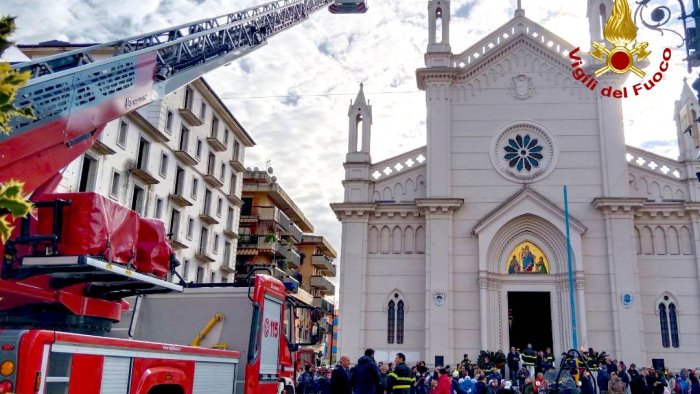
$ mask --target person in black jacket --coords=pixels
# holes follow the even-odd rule
[[[373,357],[375,352],[371,349],[367,349],[364,353],[364,356],[359,359],[357,365],[351,369],[351,380],[354,391],[355,394],[376,394],[377,388],[379,385],[379,371]]]
[[[520,355],[517,351],[515,347],[511,347],[510,351],[507,356],[507,363],[509,371],[509,377],[512,382],[517,382],[517,373],[519,369]]]
[[[352,394],[351,375],[349,368],[350,364],[350,357],[344,355],[339,358],[339,363],[333,371],[331,377],[330,392],[334,394]]]
[[[580,385],[580,393],[583,394],[595,394],[594,388],[593,385],[589,371],[584,369],[579,381]]]
[[[405,355],[402,353],[397,353],[395,360],[396,366],[387,379],[387,392],[391,394],[409,394],[416,378],[412,375],[411,370],[405,363]]]

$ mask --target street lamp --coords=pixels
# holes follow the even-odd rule
[[[685,45],[686,51],[686,60],[689,74],[696,67],[700,66],[700,38],[698,30],[700,26],[700,0],[691,0],[692,4],[692,13],[688,14],[683,0],[678,0],[680,15],[677,19],[682,21],[683,27],[683,35],[665,26],[673,19],[673,12],[668,6],[651,4],[658,0],[637,0],[638,5],[635,14],[635,22],[639,21],[647,28],[657,31],[662,35],[666,32],[672,33],[678,36],[681,40],[679,48]],[[692,85],[700,97],[700,77]],[[688,19],[692,19],[694,23],[692,27],[688,27]]]

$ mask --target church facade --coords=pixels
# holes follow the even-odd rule
[[[698,169],[697,101],[687,84],[675,105],[680,156],[677,161],[626,145],[620,101],[595,94],[573,78],[568,51],[576,47],[529,19],[519,7],[513,19],[463,52],[453,53],[450,46],[450,0],[428,0],[429,40],[424,67],[416,71],[418,87],[425,92],[427,111],[427,145],[380,162],[372,162],[370,152],[373,110],[361,90],[349,110],[349,144],[345,163],[344,202],[331,205],[342,225],[338,352],[356,357],[367,347],[375,348],[377,361],[393,361],[395,352],[404,352],[410,361],[425,360],[432,365],[441,355],[448,365],[457,361],[467,352],[474,361],[480,350],[507,350],[512,346],[523,348],[529,343],[542,350],[550,345],[557,355],[573,347],[569,260],[574,279],[575,322],[579,345],[606,351],[618,360],[651,366],[652,359],[662,359],[670,368],[700,367],[700,185],[695,175]],[[591,39],[600,40],[603,22],[610,16],[613,0],[588,0]],[[570,250],[568,246],[563,186],[568,188]],[[601,83],[620,84],[619,75],[600,76]]]

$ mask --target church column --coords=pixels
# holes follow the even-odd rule
[[[585,296],[584,275],[583,272],[578,272],[576,276],[575,286],[577,292],[576,296],[577,300],[577,314],[579,333],[579,343],[582,345],[588,345],[587,326],[587,319],[586,313],[587,309],[586,305]]]
[[[480,300],[480,333],[481,349],[489,349],[488,326],[488,282],[487,273],[484,271],[480,271],[479,276]]]
[[[444,356],[444,361],[449,362],[455,359],[453,353],[454,343],[453,310],[454,306],[453,293],[453,212],[463,204],[463,199],[445,198],[416,199],[416,205],[424,209],[426,220],[426,322],[425,354],[428,363],[433,363],[436,355]]]
[[[593,202],[594,207],[602,211],[605,219],[611,293],[611,301],[613,324],[616,332],[615,355],[618,359],[645,360],[644,340],[641,313],[641,300],[637,276],[637,259],[633,233],[634,219],[634,210],[643,206],[645,198],[596,198]],[[626,292],[632,293],[633,303],[629,309],[621,306],[621,295]]]

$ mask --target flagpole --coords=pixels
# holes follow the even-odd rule
[[[567,187],[565,184],[564,189],[564,202],[565,214],[566,232],[567,254],[567,258],[568,274],[570,295],[571,317],[572,326],[573,348],[574,349],[578,350],[577,325],[576,318],[575,290],[574,282],[570,236],[569,212],[568,205],[568,194]]]

